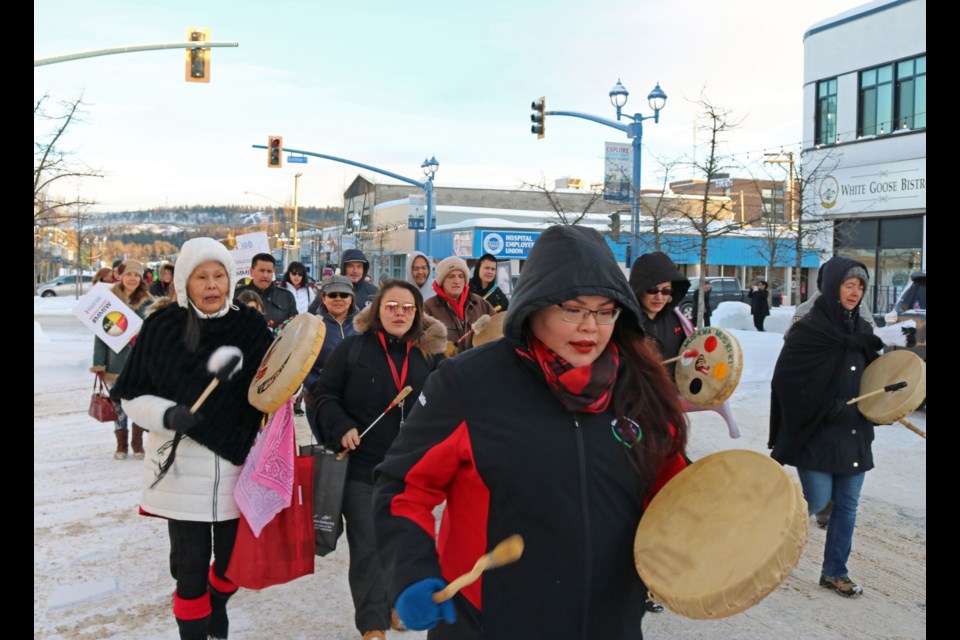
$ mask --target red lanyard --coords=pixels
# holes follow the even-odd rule
[[[402,368],[402,374],[398,375],[397,369],[393,360],[387,348],[387,345],[384,337],[383,332],[377,332],[380,342],[384,349],[387,360],[391,370],[392,375],[398,391],[402,391],[408,370],[409,357],[409,353],[412,347],[412,342],[406,341],[406,353]]]

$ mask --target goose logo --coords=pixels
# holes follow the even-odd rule
[[[837,199],[840,191],[838,181],[831,175],[827,175],[821,180],[818,191],[818,195],[820,199],[821,205],[824,209],[832,209],[837,203]]]
[[[492,233],[485,236],[483,242],[483,248],[485,252],[494,255],[500,254],[504,247],[504,241],[501,235],[497,233]]]

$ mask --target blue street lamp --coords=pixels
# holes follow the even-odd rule
[[[435,198],[433,188],[433,180],[439,166],[439,164],[434,155],[429,160],[425,159],[421,166],[423,172],[427,179],[424,188],[426,193],[425,250],[426,255],[431,256],[431,236],[430,236],[434,218]]]
[[[434,217],[434,208],[433,182],[439,163],[434,156],[422,163],[421,167],[428,181],[423,182],[366,164],[330,155],[285,147],[284,152],[326,159],[358,167],[391,177],[401,181],[418,187],[424,190],[426,194],[427,209],[426,216],[425,253],[430,256],[430,235]],[[256,149],[267,149],[265,145],[255,145],[251,146]]]
[[[557,115],[581,118],[602,124],[625,132],[632,141],[633,154],[632,171],[632,199],[631,222],[632,233],[631,246],[631,255],[626,266],[639,255],[640,243],[639,227],[640,203],[641,146],[644,120],[653,119],[655,123],[659,123],[659,112],[664,108],[667,97],[658,82],[647,97],[649,105],[653,111],[653,116],[644,116],[639,113],[625,117],[633,120],[628,124],[621,124],[622,109],[626,104],[629,93],[619,80],[609,93],[612,105],[616,108],[617,120],[613,121],[593,115],[576,112],[562,111],[544,111],[543,115]]]

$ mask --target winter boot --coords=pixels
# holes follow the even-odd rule
[[[208,640],[211,609],[209,594],[205,594],[199,598],[193,599],[181,599],[175,592],[173,610],[179,630],[181,640]]]
[[[229,622],[226,609],[227,602],[238,589],[237,585],[226,579],[218,577],[214,572],[212,564],[208,575],[211,612],[208,634],[211,639],[224,640],[228,638]]]
[[[134,458],[140,460],[144,459],[145,455],[143,445],[143,435],[145,431],[142,427],[134,424],[132,428],[131,442],[131,446]]]
[[[117,443],[117,449],[113,457],[118,460],[125,460],[128,456],[128,436],[129,432],[128,429],[117,429],[115,432]]]

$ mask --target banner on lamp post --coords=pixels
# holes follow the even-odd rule
[[[631,144],[619,142],[605,142],[603,200],[610,202],[627,202],[631,200],[631,181],[633,157],[633,148]]]

